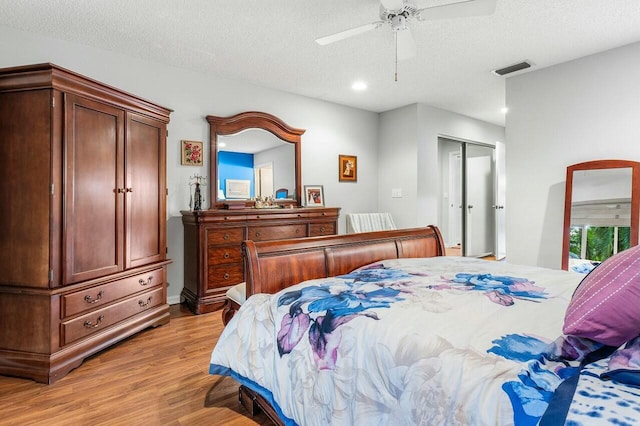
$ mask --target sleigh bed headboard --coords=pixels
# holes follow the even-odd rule
[[[259,293],[273,293],[302,281],[344,274],[364,265],[381,260],[395,258],[424,257],[444,256],[445,252],[442,237],[436,226],[331,236],[313,237],[307,238],[256,242],[249,240],[243,242],[242,247],[245,260],[246,297]]]

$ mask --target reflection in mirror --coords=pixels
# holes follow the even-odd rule
[[[285,142],[266,131],[261,129],[250,129],[233,135],[223,136],[218,136],[218,199],[246,199],[258,197],[275,197],[275,188],[286,188],[288,193],[295,193],[295,152],[294,145]],[[234,191],[232,185],[237,181],[248,182],[248,192],[241,193]]]
[[[232,204],[247,207],[279,207],[288,206],[293,207],[301,205],[301,136],[306,130],[291,127],[275,116],[262,112],[251,112],[239,113],[229,117],[207,116],[210,127],[210,176],[215,176],[217,183],[211,186],[211,199],[216,201],[210,208],[219,208],[231,206],[231,200],[237,200]],[[286,196],[278,198],[276,192],[281,189],[286,190]],[[262,203],[265,197],[269,197],[269,203]]]
[[[612,160],[577,164],[567,169],[567,182],[565,206],[565,233],[563,243],[563,256],[562,263],[563,269],[569,269],[583,273],[588,272],[605,259],[638,243],[638,208],[639,200],[638,189],[638,163]]]

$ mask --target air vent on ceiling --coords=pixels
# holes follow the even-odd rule
[[[515,64],[499,69],[497,69],[492,71],[494,74],[502,76],[508,74],[513,73],[517,71],[523,70],[531,67],[530,63],[526,61],[525,61]]]

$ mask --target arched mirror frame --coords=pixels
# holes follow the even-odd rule
[[[251,111],[237,114],[229,117],[207,116],[206,118],[210,126],[210,174],[211,178],[210,193],[211,200],[215,200],[211,207],[223,208],[225,201],[217,198],[218,157],[217,140],[218,135],[228,136],[250,129],[264,129],[283,141],[294,144],[295,152],[295,192],[292,203],[297,206],[301,206],[301,137],[305,130],[291,127],[278,118],[270,114],[262,112]],[[246,207],[254,206],[254,201],[246,200]]]
[[[597,160],[572,165],[567,168],[565,198],[563,236],[562,259],[562,269],[568,270],[570,237],[573,178],[574,172],[579,171],[618,168],[631,168],[632,172],[631,193],[631,213],[630,236],[630,246],[638,245],[638,237],[640,217],[640,162],[621,160]]]

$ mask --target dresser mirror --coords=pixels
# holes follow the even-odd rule
[[[621,160],[601,160],[575,164],[567,168],[563,238],[562,269],[586,273],[599,263],[616,253],[638,244],[638,239],[640,204],[640,162]]]
[[[212,208],[222,208],[226,204],[243,202],[246,207],[256,206],[255,198],[270,199],[270,206],[301,206],[301,136],[306,130],[291,127],[275,116],[262,112],[245,112],[229,117],[206,116],[210,126],[210,176],[216,177],[210,186],[211,192]]]

